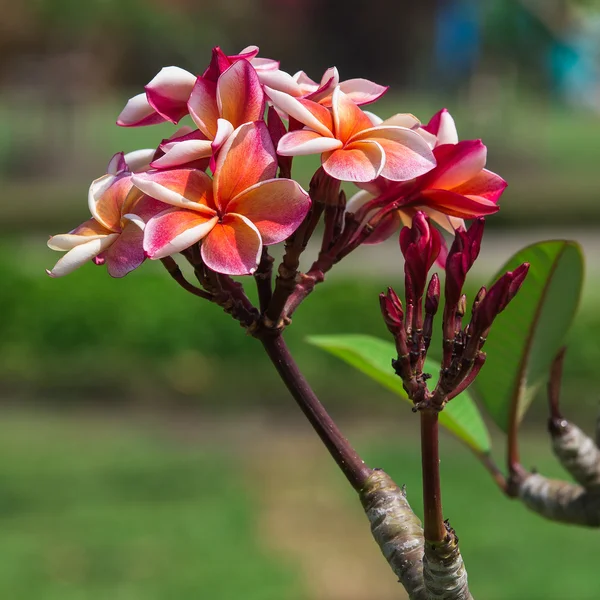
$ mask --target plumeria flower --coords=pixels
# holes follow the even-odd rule
[[[83,264],[93,259],[96,264],[106,264],[109,274],[114,277],[122,277],[142,264],[145,258],[142,245],[145,220],[165,205],[143,195],[132,189],[132,170],[142,171],[148,168],[148,163],[155,150],[142,150],[125,155],[121,153],[115,154],[109,163],[108,173],[91,184],[88,197],[89,207],[93,217],[68,233],[52,236],[48,242],[50,249],[67,252],[48,273],[51,277],[59,277],[69,274]]]
[[[380,175],[392,181],[407,181],[425,173],[435,167],[435,159],[430,148],[419,134],[405,127],[397,126],[373,126],[369,117],[337,86],[332,95],[332,111],[313,101],[295,98],[287,94],[266,87],[265,91],[276,107],[305,125],[304,129],[289,132],[279,141],[277,152],[284,156],[292,156],[312,154],[321,154],[321,160],[324,171],[330,176],[343,181],[360,182],[372,181]]]
[[[431,141],[431,147],[434,148],[441,145],[448,144],[454,144],[458,143],[459,139],[456,126],[454,120],[446,108],[443,108],[434,115],[430,120],[428,124],[423,126],[418,129],[419,133],[426,139]]]
[[[145,87],[145,92],[132,97],[127,103],[117,120],[117,124],[124,127],[144,126],[167,122],[178,123],[188,112],[188,101],[196,82],[197,76],[186,70],[173,66],[162,69]],[[205,79],[216,82],[220,74],[236,62],[240,60],[248,60],[257,71],[265,71],[277,69],[280,64],[276,61],[257,57],[259,49],[255,46],[248,46],[239,55],[227,56],[217,47],[213,49],[213,57],[209,66],[203,75]]]
[[[298,72],[293,76],[279,69],[259,72],[259,77],[262,84],[278,91],[284,92],[294,97],[309,99],[319,103],[327,107],[331,107],[333,92],[337,86],[357,105],[369,104],[376,101],[388,90],[388,86],[382,86],[365,79],[353,79],[341,82],[337,67],[331,67],[325,71],[319,83],[315,82],[302,71]]]
[[[160,146],[165,155],[151,163],[153,168],[171,168],[214,155],[236,128],[245,123],[262,120],[264,112],[264,94],[256,72],[248,61],[243,59],[237,61],[220,75],[216,83],[203,77],[198,77],[188,101],[189,112],[198,130],[179,138],[172,139]]]
[[[276,154],[266,126],[263,122],[243,124],[235,130],[221,149],[216,162],[214,180],[201,171],[190,169],[177,169],[169,171],[155,171],[133,176],[133,183],[144,193],[173,206],[151,218],[147,223],[144,234],[144,249],[149,258],[158,259],[183,251],[202,239],[201,252],[204,263],[216,272],[232,275],[250,274],[255,271],[264,245],[271,245],[285,240],[297,229],[310,208],[310,200],[307,194],[294,180],[275,178],[277,167]]]
[[[495,213],[499,208],[497,203],[507,184],[501,177],[484,168],[486,163],[487,147],[479,140],[437,146],[433,151],[438,165],[434,169],[410,182],[398,184],[380,178],[373,182],[361,185],[362,189],[349,200],[346,210],[356,213],[369,202],[378,196],[387,197],[390,202],[399,201],[400,207],[386,216],[379,224],[366,243],[377,243],[386,239],[403,224],[409,227],[416,212],[420,210],[426,213],[432,220],[451,233],[460,227],[464,227],[464,219],[470,219]],[[373,210],[369,211],[363,217],[366,222],[379,207],[373,206]]]

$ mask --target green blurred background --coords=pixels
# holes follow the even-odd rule
[[[89,181],[101,175],[112,153],[155,145],[173,126],[121,130],[113,124],[122,107],[162,66],[175,64],[196,73],[204,71],[214,44],[233,54],[250,43],[261,46],[261,56],[281,59],[284,71],[304,70],[315,79],[334,63],[344,79],[363,76],[393,88],[372,110],[383,116],[411,111],[424,121],[444,105],[453,113],[462,139],[481,137],[489,148],[489,166],[510,182],[499,214],[490,219],[482,256],[470,283],[471,290],[488,279],[515,250],[532,241],[557,237],[580,240],[588,258],[588,276],[581,308],[569,340],[564,389],[564,411],[590,431],[598,408],[600,349],[600,174],[600,3],[557,0],[419,1],[228,0],[223,2],[139,0],[0,0],[0,249],[0,597],[13,600],[245,598],[267,600],[388,600],[402,594],[371,539],[357,503],[293,404],[256,343],[218,309],[182,292],[154,262],[118,281],[90,264],[65,279],[51,280],[43,273],[59,256],[44,247],[48,235],[69,230],[88,217],[86,202]],[[414,507],[419,511],[420,483],[416,421],[406,404],[303,341],[308,334],[348,332],[385,336],[376,295],[387,285],[401,286],[401,262],[394,239],[382,246],[359,249],[299,310],[286,338],[315,389],[370,464],[386,468],[407,489]],[[442,468],[446,513],[459,533],[475,597],[491,599],[598,599],[597,533],[547,523],[502,496],[466,449],[444,436]],[[541,397],[528,416],[523,433],[524,460],[549,475],[561,475],[550,455],[545,431],[545,405]],[[306,186],[316,162],[299,160],[296,175]],[[503,438],[495,432],[495,445],[501,458]]]

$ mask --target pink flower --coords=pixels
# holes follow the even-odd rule
[[[347,204],[347,211],[357,213],[363,206],[368,207],[370,202],[376,204],[375,198],[380,194],[390,202],[397,201],[400,208],[391,212],[381,221],[365,243],[378,243],[390,237],[402,224],[409,225],[417,210],[421,210],[444,229],[453,234],[459,228],[464,226],[464,219],[471,219],[492,214],[499,210],[498,201],[507,184],[501,177],[484,168],[486,163],[487,149],[480,140],[438,145],[432,150],[438,164],[434,169],[410,182],[398,184],[379,178],[373,182],[361,185],[364,189],[353,196]],[[379,207],[374,206],[364,217],[365,221],[376,213]]]
[[[243,124],[235,130],[221,149],[216,162],[214,180],[199,170],[183,169],[150,172],[133,176],[134,185],[146,194],[173,206],[151,218],[147,223],[144,234],[144,248],[148,257],[157,259],[185,250],[202,239],[201,254],[206,266],[217,272],[233,275],[251,274],[256,268],[264,245],[271,245],[285,240],[297,229],[310,208],[310,198],[295,181],[287,179],[274,179],[277,167],[276,155],[266,125],[262,122]]]
[[[117,124],[124,127],[129,127],[151,125],[167,121],[178,123],[188,112],[187,104],[196,82],[197,77],[188,71],[171,65],[162,69],[145,87],[145,93],[136,95],[129,100],[117,120]],[[213,49],[213,57],[209,66],[203,75],[204,79],[215,82],[222,73],[233,64],[240,60],[248,60],[257,71],[277,69],[279,62],[257,57],[259,49],[255,46],[250,46],[237,55],[227,56],[217,47]]]
[[[67,252],[48,273],[51,277],[60,277],[70,273],[83,264],[93,259],[98,264],[106,264],[109,274],[113,277],[122,277],[139,266],[145,259],[142,244],[145,220],[165,205],[143,195],[132,189],[132,169],[141,170],[145,169],[154,150],[142,150],[125,155],[121,153],[115,154],[109,163],[108,173],[91,184],[88,197],[90,210],[93,217],[68,233],[52,236],[47,245],[54,250]]]
[[[287,94],[266,87],[265,91],[276,107],[305,125],[304,129],[290,132],[281,138],[277,149],[279,154],[286,156],[321,154],[321,161],[324,171],[335,179],[357,182],[369,182],[381,176],[394,181],[403,181],[412,179],[432,169],[435,165],[435,160],[429,146],[418,133],[407,128],[398,126],[373,126],[369,118],[338,86],[332,94],[332,111],[317,103],[309,100],[297,99]]]
[[[215,82],[202,76],[197,78],[187,104],[189,112],[199,130],[180,138],[172,139],[160,146],[165,155],[152,162],[152,168],[168,168],[180,166],[215,154],[235,129],[244,123],[262,120],[264,112],[264,94],[255,70],[247,60],[240,59],[235,62],[222,73]]]
[[[278,91],[286,93],[294,97],[308,99],[327,107],[331,107],[333,92],[337,86],[357,105],[369,104],[376,101],[387,91],[388,87],[379,85],[365,79],[354,79],[340,82],[339,72],[336,67],[331,67],[325,71],[319,84],[314,81],[301,70],[292,76],[285,72],[278,69],[260,72],[259,77],[262,84]]]

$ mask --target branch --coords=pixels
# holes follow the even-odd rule
[[[296,364],[281,334],[271,334],[267,332],[258,336],[281,378],[327,449],[354,489],[358,491],[363,488],[372,471],[363,461],[343,435],[318,399]]]
[[[180,268],[171,256],[160,259],[161,262],[173,279],[185,290],[201,298],[211,301],[213,298],[211,294],[191,284],[184,276]]]
[[[268,307],[272,297],[272,274],[274,259],[268,252],[268,247],[264,246],[263,249],[261,259],[254,275],[258,293],[260,313],[264,314]]]

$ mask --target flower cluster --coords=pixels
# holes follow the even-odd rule
[[[258,57],[258,48],[251,46],[232,56],[215,47],[208,67],[198,76],[177,67],[165,67],[145,86],[145,92],[130,99],[116,121],[119,126],[128,127],[189,121],[154,148],[113,156],[105,175],[92,182],[89,193],[90,219],[68,233],[50,237],[49,248],[67,252],[49,273],[52,277],[64,276],[88,261],[106,265],[110,276],[122,277],[149,259],[161,259],[177,253],[192,254],[208,269],[226,275],[254,274],[265,246],[288,240],[311,215],[322,214],[310,205],[325,202],[315,190],[309,195],[291,176],[292,156],[320,154],[322,189],[339,190],[340,182],[352,182],[361,189],[346,205],[348,227],[343,246],[336,247],[340,257],[362,242],[373,243],[384,240],[403,223],[409,225],[419,209],[451,234],[464,225],[464,220],[494,213],[506,182],[485,169],[486,147],[479,141],[459,141],[452,117],[443,109],[424,125],[412,114],[397,114],[384,121],[361,107],[380,98],[388,89],[365,79],[342,80],[335,66],[327,70],[318,83],[301,71],[292,75],[281,70],[278,61]]]
[[[446,274],[444,294],[445,298],[442,327],[443,339],[443,355],[439,379],[434,390],[430,393],[426,382],[429,376],[423,369],[432,334],[433,320],[438,310],[441,290],[437,273],[432,276],[425,292],[427,275],[440,253],[441,244],[440,233],[432,227],[424,212],[418,211],[414,217],[412,227],[403,227],[400,237],[400,245],[404,260],[406,302],[404,306],[392,287],[380,295],[381,311],[387,327],[394,338],[398,355],[393,364],[398,375],[402,378],[404,387],[417,409],[428,408],[443,409],[444,405],[470,385],[485,362],[486,356],[482,349],[494,320],[506,307],[518,292],[529,270],[529,263],[524,263],[513,271],[505,273],[488,289],[481,287],[472,305],[470,321],[463,328],[467,299],[462,292],[466,277],[478,256],[484,229],[484,217],[479,218],[467,229],[460,226],[445,261]]]

